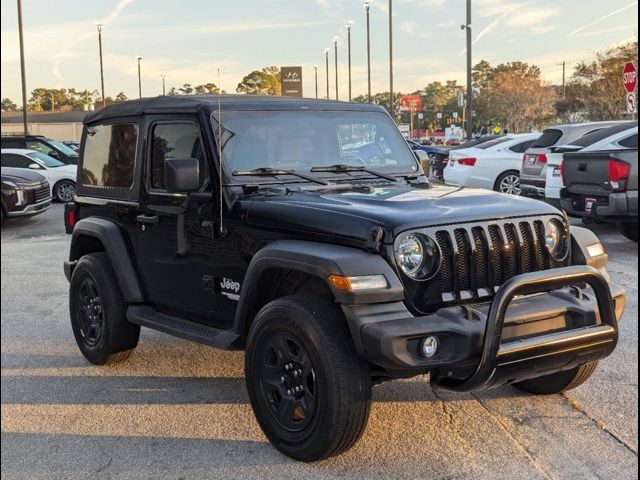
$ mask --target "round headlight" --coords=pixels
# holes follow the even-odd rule
[[[403,273],[414,279],[425,279],[432,276],[438,268],[440,259],[439,250],[437,246],[433,240],[426,236],[418,234],[408,234],[396,244],[395,253],[396,260]]]
[[[420,240],[416,235],[410,234],[405,237],[397,246],[395,252],[396,259],[402,271],[407,275],[413,278],[422,265],[424,258],[424,254],[422,242]]]
[[[565,231],[564,227],[560,221],[553,219],[546,224],[545,235],[545,242],[547,248],[553,257],[558,258],[563,256],[565,248]]]

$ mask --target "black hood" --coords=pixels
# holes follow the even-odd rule
[[[412,187],[408,185],[394,186],[373,187],[369,192],[353,190],[339,192],[327,190],[289,193],[285,195],[267,195],[255,197],[249,206],[248,221],[277,226],[298,231],[336,236],[344,236],[366,240],[370,238],[372,227],[382,227],[387,235],[384,242],[390,242],[400,232],[415,228],[510,218],[552,214],[560,215],[559,211],[543,202],[526,198],[497,193],[493,191],[445,186],[436,186],[428,189]]]
[[[8,167],[1,167],[1,174],[2,180],[14,181],[23,182],[39,182],[45,179],[45,177],[38,173],[23,169],[16,169]]]

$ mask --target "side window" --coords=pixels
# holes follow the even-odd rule
[[[164,163],[167,158],[195,158],[199,161],[200,169],[200,185],[204,187],[209,177],[207,164],[205,158],[199,133],[196,124],[190,122],[174,123],[159,123],[152,127],[152,143],[150,165],[150,184],[153,189],[160,190],[165,190]]]
[[[102,125],[88,128],[84,148],[81,176],[82,185],[104,187],[131,188],[133,184],[138,134],[138,126],[133,123],[121,123],[123,124]]]
[[[24,140],[16,138],[2,137],[1,144],[1,148],[25,148],[25,144]]]
[[[635,134],[630,136],[618,142],[620,146],[631,149],[637,149],[638,147],[638,135],[637,133]]]
[[[34,161],[28,158],[21,155],[13,154],[1,154],[1,166],[3,167],[24,168],[28,168],[30,164],[35,163]]]
[[[510,146],[510,150],[516,153],[523,153],[533,144],[535,140],[530,140],[512,146],[511,148]]]
[[[53,150],[55,150],[50,146],[48,145],[43,142],[36,140],[26,140],[26,148],[32,150],[47,154]]]

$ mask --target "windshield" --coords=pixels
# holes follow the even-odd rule
[[[326,167],[338,164],[366,168],[389,174],[408,174],[417,172],[418,168],[414,155],[390,118],[383,113],[373,112],[299,111],[234,111],[222,112],[222,155],[225,172],[229,174],[237,170],[251,170],[259,168],[289,169],[304,174],[334,178],[338,175],[310,171],[314,167]],[[264,183],[266,179],[245,175],[241,180],[235,177],[235,182],[257,181]],[[215,114],[212,114],[212,126],[217,137],[218,123]],[[272,181],[292,180],[296,177],[283,175]],[[365,173],[352,173],[350,175],[371,176]]]
[[[58,160],[51,157],[41,152],[34,151],[26,154],[31,158],[36,160],[40,163],[49,168],[54,168],[64,166],[64,164]]]
[[[74,157],[79,155],[78,154],[77,152],[76,152],[68,146],[62,143],[55,140],[49,139],[47,139],[46,142],[60,152],[66,156]]]

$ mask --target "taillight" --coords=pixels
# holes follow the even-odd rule
[[[76,221],[75,215],[75,211],[71,210],[67,212],[67,224],[71,227],[73,227],[75,224],[75,219]]]
[[[65,210],[64,211],[64,217],[65,231],[67,234],[71,234],[75,225],[77,218],[76,210],[74,202],[69,202],[64,205]]]
[[[623,161],[616,159],[610,159],[608,168],[609,172],[609,182],[611,187],[613,191],[624,191],[626,188],[626,184],[629,176],[630,170],[630,165]]]
[[[548,160],[546,155],[544,154],[537,154],[537,162],[539,163],[546,164]]]
[[[461,158],[456,161],[461,165],[470,166],[474,166],[476,162],[477,159],[473,157],[469,157],[465,158]]]

